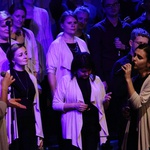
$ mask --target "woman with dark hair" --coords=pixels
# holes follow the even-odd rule
[[[125,135],[129,135],[125,137],[123,145],[122,150],[128,150],[132,149],[137,150],[149,150],[150,148],[150,46],[147,44],[143,44],[138,46],[135,50],[134,56],[133,56],[132,60],[134,64],[133,67],[138,73],[138,75],[133,78],[133,81],[131,77],[132,66],[128,63],[126,64],[121,68],[123,69],[125,73],[125,77],[127,85],[129,97],[129,102],[130,118],[128,122]]]
[[[28,63],[26,67],[26,69],[37,77],[38,71],[39,73],[39,64],[38,53],[37,44],[34,35],[32,31],[28,29],[23,27],[26,17],[26,12],[27,14],[25,7],[20,3],[14,3],[9,9],[9,14],[10,12],[13,23],[12,28],[11,38],[19,43],[23,44],[25,45],[28,52],[28,59],[29,57]]]
[[[42,147],[43,129],[42,131],[41,117],[39,103],[39,96],[37,86],[37,81],[34,75],[33,75],[25,70],[25,65],[27,65],[28,59],[27,55],[27,51],[24,45],[22,44],[15,44],[13,45],[12,45],[10,50],[8,50],[7,55],[10,65],[10,70],[11,76],[12,74],[15,79],[15,81],[11,87],[11,93],[10,97],[13,98],[19,98],[21,99],[20,103],[26,106],[27,109],[11,108],[8,109],[8,112],[6,116],[7,120],[7,128],[8,136],[10,144],[10,150],[37,150],[37,146]],[[12,125],[13,122],[13,127]]]
[[[89,53],[83,52],[75,56],[72,62],[71,67],[71,75],[64,76],[58,84],[53,100],[53,109],[62,112],[61,120],[62,126],[62,134],[64,141],[64,149],[67,150],[96,150],[99,142],[102,144],[107,139],[108,133],[103,104],[108,102],[111,98],[110,93],[106,94],[104,86],[102,82],[99,77],[93,74],[94,70],[91,58]]]

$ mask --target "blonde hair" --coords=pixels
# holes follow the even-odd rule
[[[1,22],[9,18],[11,18],[10,14],[6,11],[0,11],[0,25],[1,23]]]

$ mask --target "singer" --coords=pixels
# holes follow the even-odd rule
[[[126,106],[128,97],[127,99],[128,93],[126,83],[124,76],[124,71],[123,71],[121,66],[122,66],[127,63],[133,64],[132,63],[132,58],[134,55],[135,50],[138,45],[139,47],[139,44],[146,43],[146,45],[149,41],[150,36],[148,32],[145,30],[141,28],[135,28],[131,33],[129,44],[130,44],[130,51],[127,55],[115,62],[114,66],[113,67],[111,75],[112,89],[114,102],[113,106],[114,108],[114,112],[116,112],[115,117],[116,121],[114,121],[119,123],[116,126],[118,130],[119,143],[119,147],[121,150],[121,146],[124,134],[125,128],[127,121],[126,117],[125,119],[122,113],[122,109]],[[134,70],[132,70],[132,74],[131,75],[132,77],[136,75],[138,73]]]
[[[143,44],[139,46],[135,49],[135,53],[133,57],[134,67],[134,69],[136,69],[138,73],[136,77],[134,77],[134,81],[133,79],[132,81],[131,74],[132,69],[130,64],[126,64],[122,67],[125,73],[125,79],[129,96],[128,98],[129,103],[128,105],[130,108],[130,123],[128,128],[127,126],[127,130],[128,136],[125,140],[123,144],[123,150],[127,150],[131,149],[138,150],[149,150],[150,148],[150,89],[150,46],[147,44]]]
[[[10,50],[7,51],[7,58],[8,58],[10,65],[10,73],[15,78],[15,81],[13,86],[11,86],[11,97],[21,98],[21,102],[20,103],[26,106],[27,109],[23,110],[18,108],[14,109],[14,111],[9,111],[9,112],[12,112],[7,114],[7,118],[9,118],[11,120],[11,122],[9,120],[7,126],[10,127],[9,129],[13,129],[17,129],[17,131],[14,130],[13,132],[9,130],[8,130],[8,137],[11,144],[10,144],[10,150],[23,150],[23,149],[26,149],[26,150],[37,150],[38,147],[41,148],[43,144],[42,138],[43,138],[42,124],[41,124],[41,114],[40,114],[40,108],[39,108],[39,94],[38,95],[37,80],[36,80],[35,76],[29,73],[25,70],[25,65],[27,65],[27,62],[28,62],[27,51],[23,44],[14,44],[12,45]],[[15,122],[13,129],[11,128],[11,124],[12,122]],[[17,137],[13,139],[11,137]],[[11,133],[14,133],[14,135],[11,134]],[[19,88],[16,88],[16,87],[19,87]],[[11,107],[10,109],[12,109]],[[11,117],[14,116],[14,117]]]

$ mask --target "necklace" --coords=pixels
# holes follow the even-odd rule
[[[80,52],[80,49],[77,42],[75,43],[70,43],[72,44],[68,43],[67,44],[68,46],[72,52],[72,53],[76,54]]]
[[[25,73],[25,77],[26,85],[28,86],[25,87],[20,78],[17,72],[14,70],[15,73],[18,79],[22,86],[25,90],[26,92],[26,98],[28,101],[28,92],[29,92],[27,79],[27,75]]]

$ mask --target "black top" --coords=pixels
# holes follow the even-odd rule
[[[35,93],[35,88],[33,83],[29,76],[29,74],[25,71],[17,71],[13,69],[14,70],[10,70],[11,76],[12,74],[15,79],[15,83],[14,81],[11,92],[11,97],[20,98],[21,100],[21,102],[19,102],[27,107],[27,109],[22,109],[18,108],[16,109],[17,117],[17,121],[18,133],[19,137],[18,139],[14,141],[12,145],[10,145],[10,150],[36,150],[37,148],[36,130],[35,125],[35,117],[34,113],[33,104]],[[13,125],[12,128],[14,127]],[[13,116],[12,117],[13,119]],[[12,134],[13,136],[13,133]]]
[[[20,98],[21,98],[21,102],[19,102],[27,107],[27,109],[17,109],[17,116],[20,117],[26,116],[30,116],[34,115],[33,112],[33,104],[35,93],[35,88],[33,83],[30,78],[28,73],[25,71],[21,71],[11,70],[11,73],[15,79],[15,82],[13,84],[11,93],[11,97]]]
[[[100,130],[99,120],[99,116],[97,107],[93,105],[90,101],[91,95],[91,87],[90,83],[89,78],[87,79],[77,78],[77,81],[82,93],[84,100],[85,103],[89,105],[88,106],[87,110],[82,113],[83,115],[83,129],[89,132],[92,131],[92,132],[94,131],[96,132]]]
[[[77,42],[75,43],[67,43],[67,44],[73,55],[74,58],[77,54],[81,53],[81,51]]]
[[[128,52],[127,50],[122,50],[120,56],[118,56],[118,51],[115,47],[114,43],[114,39],[118,36],[124,45],[129,46],[129,41],[130,37],[131,29],[130,25],[128,23],[124,22],[119,19],[118,22],[117,26],[114,27],[110,21],[106,18],[104,19],[92,27],[90,31],[90,38],[89,43],[91,56],[92,56],[95,67],[96,73],[102,80],[103,81],[109,82],[107,78],[109,76],[110,79],[110,74],[113,64],[121,57],[125,56]]]

